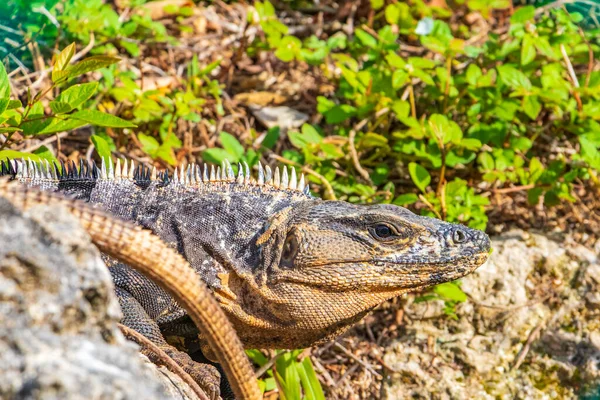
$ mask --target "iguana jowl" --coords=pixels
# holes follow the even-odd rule
[[[383,301],[403,293],[459,278],[473,271],[487,259],[491,242],[483,232],[417,215],[401,207],[390,205],[361,206],[339,201],[323,201],[309,195],[303,177],[298,181],[294,170],[273,173],[259,166],[256,179],[252,177],[248,168],[240,166],[237,177],[227,162],[222,168],[190,166],[171,176],[118,161],[116,165],[98,167],[82,162],[78,170],[74,165],[60,168],[29,162],[4,162],[1,175],[14,175],[28,185],[59,191],[94,204],[111,213],[150,229],[182,254],[211,289],[229,316],[245,346],[249,348],[293,348],[306,347],[331,338],[343,331]],[[154,340],[163,335],[195,337],[196,332],[183,310],[162,290],[127,266],[120,264],[111,269],[125,316],[124,323]]]

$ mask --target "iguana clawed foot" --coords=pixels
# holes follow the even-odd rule
[[[214,366],[193,361],[188,354],[177,350],[170,346],[163,348],[163,349],[176,363],[180,365],[205,392],[210,399],[215,400],[220,398],[220,382],[221,376],[218,370]]]

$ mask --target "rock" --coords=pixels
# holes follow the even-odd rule
[[[73,399],[159,399],[170,398],[185,399],[187,386],[180,382],[181,391],[174,387],[179,378],[144,361],[135,344],[124,339],[116,325],[121,315],[109,272],[87,235],[65,209],[53,207],[37,207],[23,215],[0,197],[0,317],[0,398]]]
[[[462,281],[462,289],[471,299],[457,307],[458,320],[454,321],[443,314],[440,301],[415,304],[410,296],[404,306],[404,311],[411,323],[403,326],[405,333],[388,347],[384,356],[385,363],[393,372],[388,373],[382,386],[382,397],[386,399],[549,399],[554,398],[573,399],[600,385],[600,333],[600,308],[589,306],[598,304],[600,288],[600,272],[594,252],[566,241],[560,243],[538,234],[531,234],[521,231],[510,231],[492,240],[494,250],[488,262]],[[419,319],[425,314],[429,319]]]
[[[290,129],[300,128],[308,119],[310,117],[306,114],[286,106],[272,107],[268,107],[250,106],[250,109],[259,122],[268,128],[272,128],[276,126],[280,127],[281,131],[285,132]]]

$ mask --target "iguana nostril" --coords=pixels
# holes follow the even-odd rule
[[[467,238],[467,237],[466,233],[462,230],[460,229],[458,229],[454,231],[452,238],[454,242],[458,244],[466,242]]]

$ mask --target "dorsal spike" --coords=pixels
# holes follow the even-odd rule
[[[157,170],[155,166],[153,166],[151,172],[150,178],[153,182],[154,181],[157,179]]]
[[[216,178],[214,165],[211,165],[210,168],[210,174],[209,181],[213,182],[216,181]]]
[[[238,163],[238,172],[237,183],[239,184],[243,184],[244,182],[244,175],[243,168],[241,163]]]
[[[20,171],[19,176],[22,178],[28,178],[28,173],[27,164],[23,157],[22,159],[21,157],[20,164]]]
[[[100,171],[100,178],[103,179],[107,179],[107,172],[106,165],[104,157],[102,157]]]
[[[53,179],[52,173],[52,169],[50,165],[48,160],[46,158],[45,162],[46,176],[47,179]]]
[[[273,182],[273,186],[277,188],[279,188],[281,184],[281,177],[279,169],[279,167],[277,166],[274,173]]]
[[[205,183],[209,182],[208,164],[204,163],[203,174],[203,182]]]
[[[265,184],[272,184],[273,174],[271,169],[269,165],[265,166]]]
[[[195,168],[194,167],[195,175],[195,179],[196,185],[198,185],[202,184],[201,170],[201,166],[197,164],[194,164]]]
[[[129,171],[129,179],[133,180],[134,179],[135,169],[135,163],[132,159]]]
[[[44,180],[48,179],[46,167],[45,160],[41,160],[38,162],[40,174],[40,178]]]
[[[307,183],[303,190],[303,193],[307,195],[310,195],[310,188],[308,183]]]
[[[99,176],[99,170],[94,159],[91,161],[90,172],[91,177],[93,180],[97,180]],[[56,164],[55,165],[55,171],[57,172],[57,176],[58,174],[58,168]],[[58,180],[58,176],[57,177]]]
[[[30,159],[28,159],[28,165],[30,176],[33,179],[37,179],[37,174],[36,167],[32,160]]]
[[[194,164],[193,163],[189,164],[188,164],[186,172],[186,179],[188,183],[188,184],[192,185],[196,184],[195,183]]]
[[[81,179],[85,178],[85,166],[84,168],[85,163],[83,158],[80,158],[79,161],[79,170],[77,176],[80,180]]]
[[[180,165],[179,170],[179,179],[181,184],[185,184],[186,183],[185,174],[185,167],[183,161]]]
[[[173,182],[177,184],[178,182],[179,184],[178,168],[174,168],[173,177]]]
[[[296,190],[297,188],[297,178],[296,171],[294,167],[290,167],[291,174],[290,175],[290,179],[289,186],[288,184],[289,189]]]
[[[263,185],[265,180],[264,174],[264,170],[261,162],[259,162],[258,165],[258,177],[257,181],[259,185]]]
[[[128,166],[128,162],[127,158],[125,158],[123,163],[122,174],[122,178],[127,179],[129,178]]]
[[[300,178],[297,189],[300,191],[303,191],[305,187],[305,177],[303,173],[302,173],[300,177]]]
[[[234,171],[230,162],[227,159],[223,161],[223,171],[225,176],[225,170],[227,177],[223,176],[224,181],[225,180],[234,181],[235,179],[235,175]]]
[[[224,180],[225,176],[224,177],[221,173],[221,167],[219,166],[217,166],[216,173],[216,180],[219,181]]]
[[[122,178],[122,173],[121,162],[120,158],[117,158],[115,170],[115,179],[117,180],[121,180]]]
[[[282,174],[281,182],[281,186],[283,189],[287,189],[289,185],[289,180],[287,168],[286,166],[282,166],[283,171]]]
[[[244,173],[245,171],[244,180],[245,184],[249,184],[251,180],[251,174],[250,169],[246,161],[243,162],[244,168]]]
[[[69,172],[68,177],[72,179],[77,179],[79,176],[78,170],[75,161],[71,160],[72,161],[68,164],[69,168]],[[37,172],[36,170],[36,174],[37,176]]]
[[[114,180],[115,176],[114,175],[113,163],[111,159],[110,158],[107,160],[108,166],[108,179],[113,180]]]

